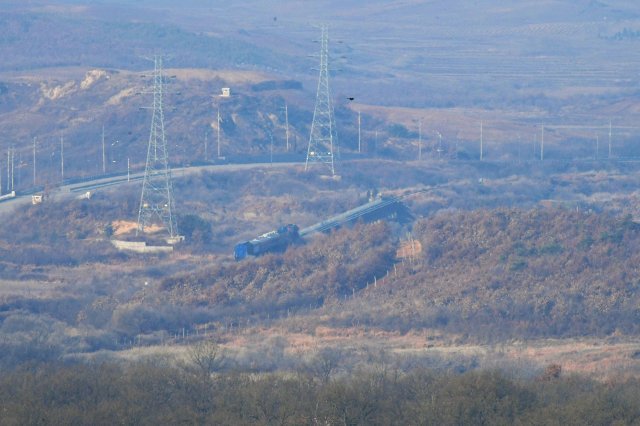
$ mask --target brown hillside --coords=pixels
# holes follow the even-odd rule
[[[197,273],[180,275],[163,281],[163,288],[177,303],[216,306],[242,305],[256,313],[323,305],[316,320],[334,326],[360,323],[395,330],[434,328],[488,339],[606,335],[614,333],[635,334],[640,331],[640,273],[637,267],[640,261],[636,248],[640,242],[640,227],[628,218],[618,218],[605,214],[584,214],[561,209],[541,209],[529,210],[498,209],[444,214],[416,221],[413,231],[416,246],[423,247],[410,258],[397,257],[399,246],[389,227],[382,224],[365,225],[317,238],[305,246],[291,248],[285,255],[273,255],[238,263],[213,266]],[[336,302],[349,297],[347,304]]]
[[[614,333],[639,333],[640,315],[640,279],[638,247],[640,243],[640,226],[628,218],[615,218],[608,215],[583,214],[560,209],[545,209],[528,211],[500,209],[447,214],[416,222],[413,235],[421,242],[423,249],[416,262],[399,268],[398,277],[390,276],[383,285],[367,291],[340,314],[331,308],[330,313],[351,322],[355,319],[395,328],[433,327],[488,337],[509,337],[604,335]]]

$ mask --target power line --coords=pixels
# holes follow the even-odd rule
[[[105,145],[105,133],[104,124],[102,127],[102,170],[103,174],[106,174],[106,164]]]
[[[483,159],[484,152],[483,151],[483,123],[481,120],[480,127],[480,161],[484,160]]]
[[[13,146],[11,149],[11,191],[15,191],[14,182],[15,160],[15,149]]]
[[[286,102],[285,103],[284,109],[285,113],[285,127],[286,147],[286,152],[289,152],[290,147],[289,140],[289,134],[290,136],[289,129],[288,110],[288,106]]]
[[[545,126],[543,125],[541,125],[541,137],[540,156],[540,160],[543,161],[544,159],[544,134]]]
[[[221,137],[220,132],[221,122],[220,109],[218,104],[217,111],[217,117],[216,121],[217,123],[217,158],[220,159],[221,157]]]
[[[205,130],[204,141],[204,157],[206,163],[208,160],[208,129]]]
[[[10,181],[11,165],[10,167],[11,159],[11,149],[9,146],[7,149],[7,177],[6,188],[8,193],[10,190]],[[0,189],[2,187],[1,183],[0,185]]]
[[[174,214],[174,202],[172,192],[172,185],[164,122],[163,96],[164,96],[165,77],[163,73],[163,65],[161,56],[154,57],[153,94],[153,113],[151,123],[146,164],[140,203],[136,236],[147,228],[155,221],[159,221],[166,229],[171,240],[178,237],[178,232],[176,218]]]
[[[609,130],[608,149],[608,156],[609,160],[611,158],[612,148],[612,123],[610,120],[609,125]]]
[[[36,137],[34,137],[33,140],[33,185],[35,188],[36,184],[36,141]]]
[[[358,153],[361,153],[361,112],[359,109],[358,114]]]
[[[422,157],[422,119],[419,120],[418,133],[419,137],[418,144],[418,160],[421,161]]]
[[[334,149],[337,145],[337,140],[335,120],[331,97],[329,84],[328,49],[329,40],[328,35],[328,27],[324,24],[321,28],[322,35],[321,39],[320,62],[318,85],[313,120],[309,140],[307,156],[305,164],[305,171],[309,169],[311,163],[317,163],[325,165],[330,171],[332,176],[335,176],[334,157]]]
[[[63,135],[61,132],[60,139],[61,159],[61,180],[64,181],[64,140]]]

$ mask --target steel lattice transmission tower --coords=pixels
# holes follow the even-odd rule
[[[328,31],[328,27],[323,25],[321,28],[322,32],[321,43],[319,76],[316,100],[305,166],[305,172],[309,168],[311,163],[321,163],[328,167],[331,171],[331,175],[335,175],[334,160],[334,151],[337,145],[337,136],[333,106],[331,98],[329,82],[329,68],[328,63],[329,55],[328,43],[329,45]]]
[[[159,55],[154,58],[153,92],[153,112],[151,124],[146,165],[141,196],[136,234],[143,231],[153,223],[163,224],[172,240],[178,237],[176,218],[174,214],[174,203],[172,191],[171,171],[170,171],[164,122],[163,102],[165,79],[162,68],[162,59]]]

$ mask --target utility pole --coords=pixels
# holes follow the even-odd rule
[[[422,119],[420,119],[419,122],[419,132],[418,151],[418,160],[421,161],[422,153]]]
[[[611,159],[612,149],[612,123],[610,120],[609,125],[609,130],[608,149],[608,159]]]
[[[286,152],[289,152],[290,147],[289,140],[289,130],[288,111],[288,106],[286,102],[284,107],[285,113],[285,122],[286,142]]]
[[[14,185],[14,174],[15,154],[15,149],[13,146],[11,149],[11,191],[13,191],[15,190]]]
[[[378,130],[376,130],[375,133],[374,145],[374,149],[377,150],[378,142]]]
[[[153,223],[154,219],[159,220],[165,227],[171,240],[175,239],[178,235],[177,222],[174,213],[174,205],[171,175],[164,122],[164,88],[166,80],[162,68],[162,59],[159,55],[154,58],[153,95],[153,113],[151,121],[147,158],[141,196],[136,234],[143,231]]]
[[[221,149],[220,130],[220,126],[221,122],[219,105],[218,104],[217,111],[217,156],[219,160],[221,156]]]
[[[208,129],[205,130],[204,145],[204,156],[205,162],[208,161]]]
[[[7,177],[6,188],[8,193],[10,190],[10,175],[11,169],[10,165],[11,159],[11,149],[12,148],[8,147],[7,152]],[[1,184],[0,187],[1,189]]]
[[[480,161],[483,161],[483,123],[481,120],[480,127]]]
[[[358,153],[361,153],[361,111],[358,111]]]
[[[22,155],[20,151],[19,153],[18,162],[18,167],[17,184],[15,185],[20,186],[21,182],[22,170],[22,164],[23,166],[21,155]]]
[[[595,158],[596,162],[598,160],[599,146],[599,135],[596,135],[596,145]]]
[[[273,164],[273,132],[271,131],[269,131],[270,139],[270,163]]]
[[[544,125],[541,125],[541,139],[540,156],[540,160],[543,161],[544,159]]]
[[[321,41],[320,62],[317,92],[313,118],[311,129],[305,166],[305,172],[309,169],[310,163],[317,163],[324,164],[330,170],[331,176],[335,176],[334,157],[334,151],[336,151],[337,138],[334,113],[331,97],[329,84],[328,49],[329,40],[328,33],[328,27],[323,25],[321,28],[322,34]]]
[[[64,181],[64,142],[63,135],[61,132],[60,139],[61,159],[61,179],[63,183]]]
[[[130,159],[128,156],[127,161],[127,182],[131,181],[130,180]]]
[[[36,184],[36,137],[34,137],[33,140],[33,185],[35,188]]]
[[[104,124],[102,127],[102,169],[103,175],[106,174],[106,164],[105,145],[105,135]]]

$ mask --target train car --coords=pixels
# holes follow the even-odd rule
[[[245,259],[248,255],[257,256],[271,252],[284,252],[288,246],[299,240],[299,227],[294,224],[289,224],[280,227],[276,230],[271,231],[251,240],[237,244],[234,249],[234,258],[238,260]]]
[[[391,219],[403,223],[411,221],[412,217],[411,213],[398,197],[379,197],[367,203],[329,218],[323,221],[303,229],[298,233],[302,237],[319,232],[328,232],[346,225],[354,224],[358,221],[369,222],[373,222],[377,220]]]
[[[236,260],[241,260],[250,255],[257,256],[269,252],[283,252],[291,244],[309,235],[322,232],[326,233],[340,227],[353,224],[359,221],[372,222],[379,220],[390,219],[400,222],[409,222],[412,218],[411,213],[399,197],[378,197],[367,203],[300,230],[297,225],[291,224],[283,226],[275,230],[262,235],[252,240],[237,244],[234,249],[234,256]]]

